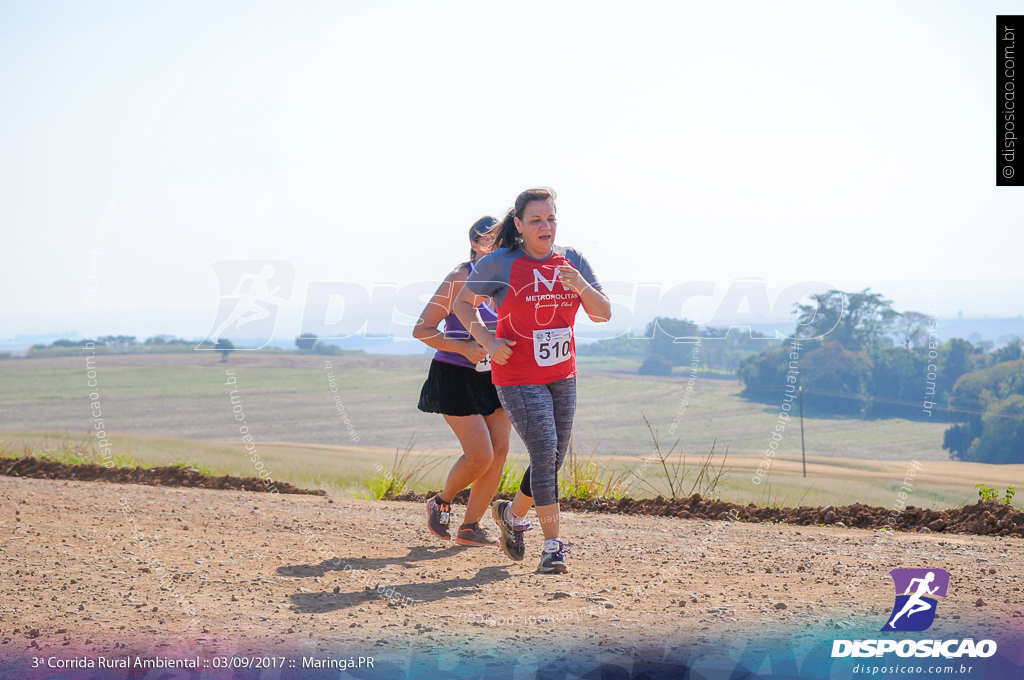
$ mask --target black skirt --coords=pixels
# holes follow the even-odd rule
[[[502,407],[495,388],[492,383],[490,371],[480,372],[472,368],[455,365],[435,359],[431,362],[427,378],[421,390],[418,406],[419,410],[431,413],[439,413],[451,416],[490,415]]]

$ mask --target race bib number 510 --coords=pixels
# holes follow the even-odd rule
[[[533,343],[535,360],[539,366],[551,366],[570,359],[570,353],[572,334],[572,328],[533,330]]]

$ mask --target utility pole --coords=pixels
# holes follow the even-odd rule
[[[803,407],[802,409],[802,385],[798,389],[798,397],[800,413],[801,435],[801,442],[803,465],[803,477],[806,478],[806,456],[804,438]]]

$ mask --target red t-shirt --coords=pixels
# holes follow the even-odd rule
[[[496,337],[515,340],[510,359],[503,365],[492,362],[492,383],[499,386],[537,384],[544,384],[576,376],[574,321],[581,303],[579,295],[563,285],[557,275],[557,265],[569,264],[578,270],[586,281],[597,289],[601,288],[589,264],[582,255],[572,248],[554,246],[552,254],[543,260],[536,260],[526,255],[522,248],[511,251],[500,249],[479,260],[465,283],[474,294],[490,296],[495,299],[498,314]]]

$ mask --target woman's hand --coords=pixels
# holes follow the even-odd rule
[[[485,358],[488,352],[478,343],[474,340],[463,341],[464,346],[460,353],[473,364],[477,364]]]
[[[500,365],[504,365],[512,355],[513,351],[511,347],[517,343],[513,340],[502,338],[493,337],[489,344],[488,351],[491,357],[491,361]]]
[[[580,294],[589,285],[579,272],[569,264],[563,264],[556,267],[559,279],[564,287],[571,289],[575,293]]]
[[[570,289],[580,297],[581,304],[590,319],[595,322],[607,322],[611,317],[611,307],[609,298],[602,292],[589,284],[579,271],[567,264],[556,266],[559,279],[564,287]]]

